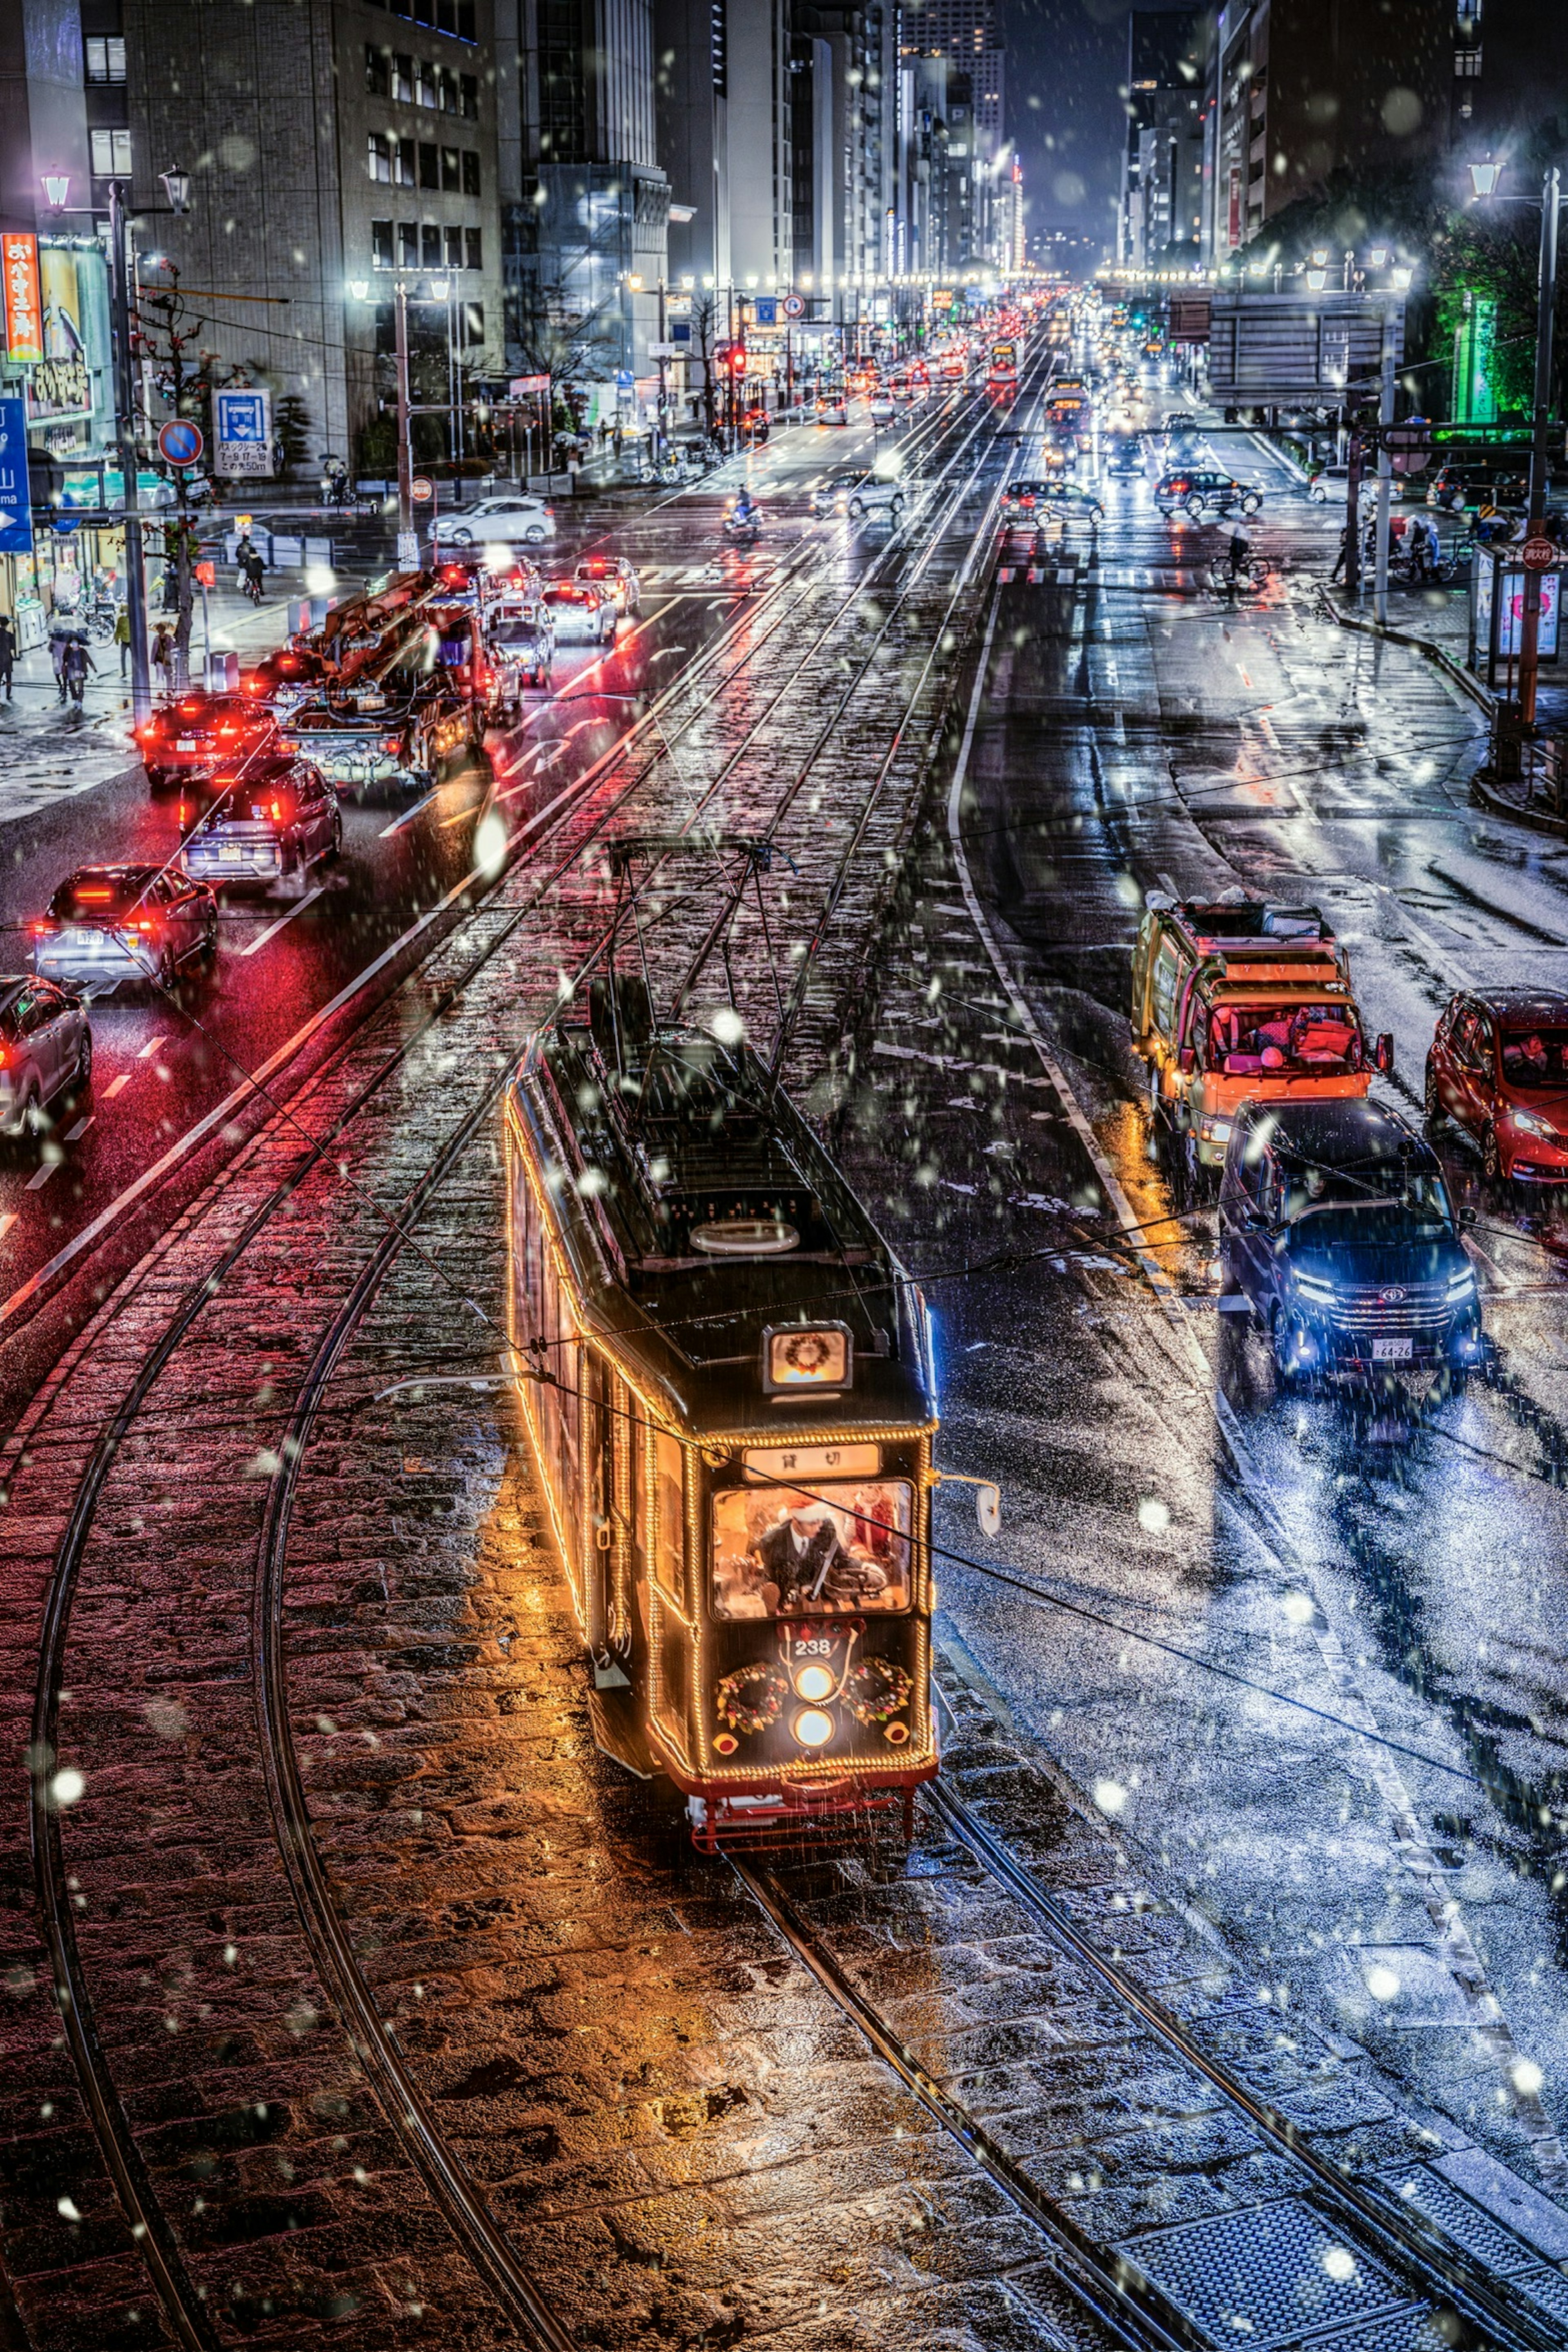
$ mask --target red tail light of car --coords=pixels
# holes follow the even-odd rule
[[[395,736],[389,736],[384,740],[384,749],[389,754],[395,756],[401,750],[401,738]]]
[[[40,919],[33,922],[30,927],[33,937],[44,937],[55,934],[59,927],[52,920],[48,919]]]

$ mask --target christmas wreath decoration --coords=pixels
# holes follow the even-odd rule
[[[845,1699],[855,1717],[863,1724],[885,1723],[907,1708],[913,1691],[912,1676],[895,1660],[870,1656],[855,1667],[847,1679]]]
[[[782,1674],[766,1664],[750,1664],[735,1670],[719,1681],[714,1694],[717,1716],[734,1732],[753,1735],[777,1721],[788,1687]]]

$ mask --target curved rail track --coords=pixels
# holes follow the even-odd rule
[[[572,2339],[439,2131],[353,1949],[316,1844],[289,1719],[282,1594],[296,1480],[313,1418],[346,1343],[426,1202],[485,1128],[516,1053],[494,1030],[520,1003],[504,956],[547,899],[677,763],[676,745],[701,739],[701,723],[747,674],[758,679],[759,707],[690,799],[688,830],[743,777],[752,830],[779,832],[868,680],[874,687],[900,625],[921,655],[912,688],[856,721],[856,741],[837,764],[838,836],[814,863],[801,844],[799,887],[816,907],[815,937],[838,905],[900,751],[930,740],[946,703],[921,712],[938,653],[966,588],[963,572],[928,609],[916,595],[941,538],[984,463],[963,466],[982,425],[959,415],[960,440],[920,509],[932,534],[887,604],[867,623],[868,582],[836,598],[826,622],[804,613],[794,572],[767,589],[555,803],[529,854],[555,845],[549,871],[510,905],[503,889],[461,917],[415,980],[439,982],[416,1018],[398,1020],[396,997],[370,1013],[193,1208],[90,1325],[8,1445],[7,1496],[15,1509],[34,1474],[56,1483],[68,1465],[73,1491],[44,1595],[32,1720],[31,1839],[37,1906],[68,2048],[111,2186],[177,2344],[207,2352],[220,2340],[206,2284],[194,2273],[185,2224],[168,2214],[116,2077],[116,2042],[96,2011],[57,1771],[91,1692],[64,1690],[74,1611],[105,1517],[160,1427],[195,1453],[222,1451],[224,1390],[210,1381],[195,1402],[220,1408],[211,1424],[177,1396],[182,1349],[220,1327],[235,1280],[263,1251],[287,1246],[289,1222],[312,1187],[361,1216],[375,1242],[300,1375],[288,1427],[277,1444],[256,1543],[247,1611],[256,1727],[271,1823],[311,1960],[387,2124],[475,2272],[520,2339],[559,2351]],[[421,1179],[389,1205],[377,1198],[374,1171],[349,1173],[369,1121],[437,1118],[452,1096],[437,1052],[452,1020],[471,1022],[482,1085],[436,1150],[420,1150]],[[166,1286],[190,1234],[200,1264],[127,1372],[104,1367],[110,1406],[97,1414],[88,1370],[100,1341],[123,1339],[117,1316],[154,1273]],[[771,736],[793,691],[818,697],[820,663],[837,631],[858,637],[841,650],[847,682],[783,778]],[[603,901],[590,891],[563,915],[572,963],[586,965],[604,941]],[[660,950],[689,949],[703,916],[678,898],[664,908]],[[216,1250],[202,1245],[203,1215],[220,1199],[230,1228]],[[312,1317],[328,1305],[308,1268],[302,1270]],[[627,755],[649,728],[661,738],[640,761]],[[763,676],[768,650],[785,666],[776,684]],[[589,802],[601,776],[612,789]]]

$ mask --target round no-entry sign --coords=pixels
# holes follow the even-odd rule
[[[204,436],[198,425],[188,420],[176,418],[166,421],[159,429],[158,443],[161,453],[168,463],[181,467],[194,465],[201,457],[205,445]]]
[[[1526,568],[1533,570],[1544,570],[1550,567],[1558,560],[1559,551],[1554,542],[1546,537],[1532,538],[1524,541],[1521,552],[1522,562]]]
[[[415,502],[421,503],[429,501],[433,495],[433,484],[429,478],[416,477],[411,480],[410,494]]]

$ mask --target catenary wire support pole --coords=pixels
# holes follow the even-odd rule
[[[1554,165],[1544,174],[1542,201],[1542,225],[1538,280],[1538,320],[1529,491],[1529,537],[1544,537],[1547,481],[1547,440],[1552,393],[1552,354],[1561,196],[1561,170]],[[1519,680],[1519,716],[1523,730],[1533,727],[1537,697],[1542,572],[1526,567],[1521,631]]]
[[[1381,308],[1381,367],[1375,535],[1374,617],[1378,626],[1386,626],[1387,617],[1392,475],[1392,454],[1388,445],[1388,430],[1394,420],[1394,353],[1390,305],[1385,299]]]
[[[398,515],[397,562],[400,570],[411,571],[418,569],[418,548],[413,516],[413,489],[406,288],[400,276],[394,289],[395,345],[396,386],[396,436]]]
[[[152,703],[144,560],[139,506],[139,469],[132,395],[125,182],[116,179],[110,183],[110,291],[116,432],[121,479],[133,724],[140,725],[150,717]]]

